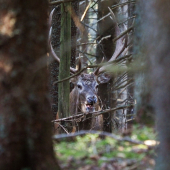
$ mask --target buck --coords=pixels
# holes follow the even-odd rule
[[[89,74],[85,73],[82,73],[78,76],[76,76],[70,80],[74,85],[74,87],[70,94],[70,113],[71,115],[75,115],[79,113],[91,113],[91,115],[94,111],[98,111],[102,108],[100,108],[100,103],[98,94],[98,90],[99,84],[103,83],[107,83],[110,79],[110,76],[102,72],[105,70],[106,66],[102,66],[101,68],[97,68],[94,72]],[[103,124],[103,119],[102,115],[101,115],[94,117],[89,114],[83,122],[79,123],[79,130],[85,129],[87,130],[91,129],[96,130],[102,130]],[[112,57],[108,62],[112,61],[118,57],[121,54],[125,47],[123,45],[121,37],[116,43],[116,46],[115,51]],[[49,42],[52,56],[60,63],[60,59],[59,58],[54,51],[50,41],[52,26],[50,29],[49,38]],[[113,13],[111,13],[114,20],[115,24],[116,35],[118,36],[119,32],[118,24],[115,22],[115,18]],[[74,68],[70,67],[70,72],[75,74],[77,72],[81,70],[81,64],[79,64],[79,68],[77,70]],[[53,14],[54,10],[53,10],[50,15],[50,23]]]
[[[100,103],[98,93],[97,95],[98,91],[99,84],[106,83],[110,80],[110,76],[109,75],[104,73],[100,74],[99,69],[101,68],[97,68],[95,72],[89,74],[83,73],[82,73],[78,76],[76,76],[69,81],[73,83],[74,87],[70,94],[70,115],[75,115],[79,113],[91,113],[95,111],[99,111],[101,109],[100,107]],[[103,119],[102,115],[101,115],[94,117],[93,118],[91,114],[88,114],[83,122],[78,123],[79,125],[78,129],[81,130],[90,130],[88,129],[95,130],[102,130],[103,124]],[[77,70],[73,69],[75,68],[70,68],[70,72],[73,73],[79,72],[81,69],[81,62]],[[58,57],[51,46],[51,50],[52,54],[55,58]],[[59,61],[59,58],[56,60]],[[58,119],[58,114],[57,117]]]
[[[103,83],[107,83],[110,79],[110,76],[105,75],[104,73],[99,75],[98,74],[99,69],[98,69],[93,73],[89,74],[83,73],[80,75],[72,79],[71,80],[71,81],[74,85],[74,89],[71,91],[70,96],[70,113],[73,115],[79,113],[91,113],[95,111],[99,111],[100,109],[100,103],[98,93],[97,95],[98,91],[99,84]],[[93,117],[93,119],[91,114],[89,114],[86,116],[86,120],[85,120],[79,124],[79,128],[80,130],[84,129],[90,130],[88,129],[98,130],[102,130],[103,122],[103,120],[102,115],[95,117]]]

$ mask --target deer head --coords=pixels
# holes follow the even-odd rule
[[[79,110],[81,110],[81,112],[92,112],[96,110],[98,110],[99,104],[99,98],[97,94],[98,92],[98,87],[100,83],[105,83],[109,81],[110,79],[110,77],[108,76],[104,76],[104,72],[103,74],[99,76],[94,73],[96,72],[88,74],[84,73],[83,73],[80,75],[71,79],[71,81],[74,85],[74,88],[72,92],[71,92],[71,102],[72,100],[72,98],[75,99],[75,97],[72,97],[72,95],[77,95],[77,103],[79,107]],[[72,102],[70,103],[73,104]]]

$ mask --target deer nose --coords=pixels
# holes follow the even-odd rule
[[[89,104],[93,104],[97,102],[97,98],[94,96],[90,97],[89,98],[88,96],[87,101]]]

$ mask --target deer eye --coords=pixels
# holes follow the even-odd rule
[[[82,89],[82,86],[81,85],[77,85],[78,88],[81,89]]]

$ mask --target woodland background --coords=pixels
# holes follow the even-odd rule
[[[169,10],[170,2],[167,0],[154,0],[147,1],[141,0],[135,1],[97,0],[91,1],[61,0],[49,2],[45,0],[30,1],[10,0],[0,0],[0,169],[4,170],[53,169],[149,169],[167,170],[170,169],[170,157],[169,150],[170,146],[169,123],[170,117],[169,110],[170,96],[169,92],[170,86],[169,76],[170,54],[169,45],[170,27],[170,14]],[[128,36],[127,47],[127,54],[113,63],[109,70],[112,74],[113,78],[109,83],[100,86],[99,94],[102,99],[104,109],[111,108],[117,108],[123,105],[124,109],[116,109],[116,111],[104,114],[104,132],[97,132],[93,135],[88,135],[81,138],[78,133],[72,135],[59,135],[52,138],[53,126],[52,120],[54,119],[57,112],[60,95],[69,94],[70,88],[70,84],[67,92],[60,91],[60,85],[54,82],[58,80],[58,74],[60,80],[68,76],[69,73],[59,71],[59,66],[49,53],[48,40],[49,26],[48,22],[50,11],[55,7],[55,11],[52,22],[53,29],[51,40],[56,53],[62,58],[62,43],[61,38],[68,35],[62,33],[62,20],[67,21],[62,17],[67,17],[68,13],[61,10],[60,5],[66,5],[71,4],[74,10],[75,14],[72,18],[78,16],[79,22],[84,29],[83,34],[73,20],[68,21],[71,25],[70,33],[72,46],[67,47],[71,53],[71,64],[74,68],[76,64],[76,58],[81,56],[83,65],[100,63],[103,57],[106,62],[112,56],[117,38],[115,35],[114,25],[110,16],[111,11],[114,12],[122,34]],[[146,139],[153,142],[151,144],[147,144]],[[76,155],[78,152],[87,154],[81,155]],[[92,151],[90,157],[88,150],[87,148]],[[66,118],[69,115],[61,115]],[[106,90],[108,93],[101,93]],[[129,153],[134,153],[134,155],[129,155]],[[86,14],[82,20],[83,14]],[[139,154],[143,154],[140,158]]]

